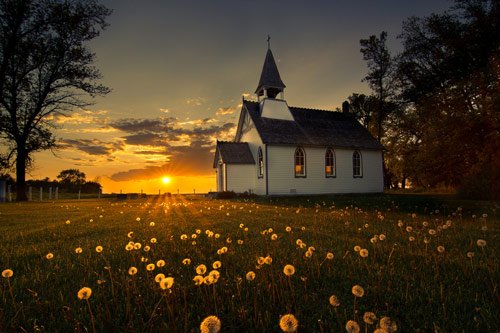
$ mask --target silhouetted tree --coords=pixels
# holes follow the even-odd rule
[[[88,42],[98,36],[107,25],[105,19],[111,12],[94,0],[0,0],[0,138],[9,150],[6,157],[10,164],[15,159],[17,188],[17,200],[26,200],[25,172],[31,161],[33,152],[54,148],[55,140],[52,130],[51,116],[90,105],[84,97],[108,94],[109,89],[95,82],[102,76],[93,65],[95,56],[88,48]]]
[[[61,171],[57,177],[62,184],[69,184],[73,185],[77,187],[83,185],[86,181],[86,177],[85,173],[77,169],[68,169]]]

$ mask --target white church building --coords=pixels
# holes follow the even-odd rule
[[[258,101],[243,100],[236,135],[232,142],[217,141],[213,166],[216,170],[217,191],[247,192],[262,195],[294,195],[344,193],[370,193],[383,191],[383,147],[350,113],[320,110],[289,106],[284,98],[285,85],[281,79],[270,47],[267,52],[259,83],[255,92],[258,97]]]

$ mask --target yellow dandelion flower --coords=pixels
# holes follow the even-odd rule
[[[477,246],[481,247],[485,247],[486,245],[486,241],[482,239],[478,239],[477,242]]]
[[[272,257],[268,255],[268,257],[267,255],[264,259],[264,263],[269,265],[272,264],[273,259],[272,258]]]
[[[155,278],[155,282],[160,283],[163,278],[164,280],[165,276],[163,273],[160,273],[156,275]]]
[[[444,246],[441,246],[441,245],[437,247],[437,251],[440,253],[443,253],[445,250]]]
[[[136,220],[138,222],[142,219],[139,217],[137,217]]]
[[[128,273],[130,275],[135,275],[137,272],[138,271],[136,267],[133,266],[129,268]]]
[[[222,246],[221,251],[222,254],[227,253],[228,249],[227,247],[223,247]]]
[[[407,226],[406,229],[407,232],[412,232],[413,230],[414,229],[410,226]]]
[[[196,273],[199,275],[204,275],[206,273],[207,269],[207,267],[203,264],[201,264],[196,267]]]
[[[362,248],[358,245],[356,245],[355,247],[354,245],[354,250],[355,252],[359,252]]]
[[[157,239],[155,238],[151,238],[150,242],[152,243],[156,243],[157,241]]]
[[[78,254],[82,253],[83,251],[81,247],[77,247],[75,250],[75,253]]]
[[[83,287],[78,291],[77,296],[80,300],[88,300],[90,297],[92,293],[92,292],[91,288],[87,287]]]
[[[191,237],[192,239],[196,239],[197,238],[197,234],[192,234]]]
[[[352,288],[352,294],[355,296],[360,298],[363,297],[364,293],[364,289],[360,286],[358,285],[354,285]]]
[[[285,314],[287,315],[283,315],[280,319],[279,325],[283,332],[296,332],[298,327],[298,321],[293,314]]]
[[[340,306],[340,302],[337,296],[335,295],[331,295],[329,299],[329,303],[334,307],[338,307]]]
[[[186,234],[182,234],[180,237],[181,240],[187,240],[188,236]]]
[[[306,250],[305,257],[308,258],[312,257],[313,253],[313,252],[308,250],[307,252]]]
[[[210,284],[214,283],[215,280],[213,276],[212,275],[208,275],[204,277],[204,283],[207,285],[212,285]]]
[[[238,240],[237,241],[238,246],[239,245],[243,245],[244,241],[240,239]]]
[[[141,243],[135,243],[134,245],[134,249],[138,250],[141,249],[142,245]]]
[[[134,233],[133,231],[130,231],[127,235],[128,238],[132,238]]]
[[[200,325],[200,329],[201,333],[217,333],[220,331],[221,327],[221,323],[220,319],[216,316],[211,315],[207,317],[202,321]]]
[[[54,256],[52,252],[51,254],[50,252],[46,255],[46,259],[50,260],[53,259]]]
[[[125,248],[126,251],[130,251],[134,249],[134,246],[133,245],[129,243],[129,244],[126,245]]]
[[[201,234],[201,229],[196,229],[195,233],[196,231],[196,234]]]
[[[396,322],[389,317],[384,317],[382,318],[381,318],[379,323],[380,327],[381,328],[387,332],[396,332],[398,327],[397,326]]]
[[[66,225],[68,225],[72,222],[70,220],[66,220],[65,224],[66,222]]]
[[[272,234],[271,236],[271,240],[277,240],[278,239],[278,235],[276,234]]]
[[[300,246],[302,244],[302,240],[301,239],[297,239],[296,241],[296,245]]]
[[[143,250],[146,252],[149,252],[150,250],[150,246],[146,245]]]
[[[257,260],[258,265],[263,265],[265,262],[265,258],[263,257],[259,257]]]
[[[153,271],[155,268],[155,264],[151,263],[147,265],[146,268],[147,271]]]
[[[469,259],[472,259],[474,255],[474,252],[467,252],[467,254],[466,254]]]
[[[253,271],[249,271],[248,273],[247,271],[246,278],[249,281],[253,281],[255,278],[255,273]]]
[[[97,253],[101,253],[103,251],[103,247],[101,246],[97,246],[95,249]]]
[[[295,267],[293,265],[289,264],[287,264],[286,266],[285,264],[283,271],[286,276],[291,276],[295,274]]]
[[[291,232],[292,230],[292,228],[288,226],[285,228],[286,232]]]
[[[150,224],[150,227],[154,227],[155,226],[155,222],[150,222],[149,226]]]
[[[381,236],[380,234],[378,238],[380,238],[378,239],[382,241],[386,239],[386,235],[384,234],[381,234]]]
[[[409,238],[410,243],[411,242],[415,241],[415,237],[411,236]]]
[[[162,260],[158,260],[156,264],[157,267],[162,267],[166,265],[164,264],[166,264],[164,260],[160,259]]]
[[[9,278],[13,276],[13,271],[10,269],[6,269],[2,271],[2,277],[7,278]]]
[[[221,261],[215,261],[212,265],[213,268],[215,269],[219,269],[222,265]]]
[[[189,258],[185,258],[185,260],[184,258],[182,262],[183,264],[184,265],[189,265],[191,264],[191,260]]]
[[[244,224],[242,223],[238,226],[241,228],[245,227],[244,226]]]
[[[331,260],[333,260],[334,256],[334,254],[330,252],[329,251],[326,255],[326,259]]]
[[[428,232],[430,235],[436,235],[436,230],[432,229],[429,229]]]
[[[245,232],[248,232],[249,230],[248,226],[247,228],[246,226],[244,229]]]
[[[160,288],[164,290],[172,288],[172,287],[174,283],[174,278],[172,277],[166,277],[160,281]]]
[[[232,243],[232,239],[228,237],[226,240],[226,241],[228,244]]]
[[[360,332],[360,328],[359,324],[355,321],[351,320],[349,320],[346,324],[345,328],[348,333],[358,333]]]
[[[209,275],[213,277],[215,281],[216,282],[220,277],[220,272],[216,270],[213,270],[209,272]]]
[[[196,275],[193,279],[194,282],[196,286],[198,286],[204,283],[204,279],[203,276],[199,275]]]
[[[363,321],[367,324],[373,325],[375,321],[377,318],[375,314],[376,313],[370,312],[365,312],[365,314],[363,316]]]

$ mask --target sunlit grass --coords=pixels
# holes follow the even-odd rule
[[[499,223],[494,204],[485,204],[479,208],[463,207],[462,203],[428,204],[418,200],[409,205],[408,198],[362,197],[335,198],[329,197],[229,201],[204,199],[200,197],[173,196],[120,202],[109,199],[12,204],[0,205],[0,264],[2,287],[0,318],[0,331],[198,331],[204,327],[221,327],[221,331],[270,331],[289,330],[326,332],[351,330],[372,331],[379,329],[405,331],[494,331],[499,329],[498,266]]]

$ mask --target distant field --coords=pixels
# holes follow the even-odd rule
[[[179,196],[118,201],[109,198],[0,204],[0,269],[6,277],[13,270],[13,276],[1,278],[0,332],[91,332],[197,332],[204,317],[215,315],[221,320],[222,332],[279,332],[281,315],[293,314],[298,321],[298,332],[326,332],[345,331],[348,321],[356,321],[361,332],[395,328],[400,332],[500,332],[499,264],[500,216],[498,203],[456,200],[449,196],[399,195],[337,196],[211,200],[198,196]],[[77,294],[85,286],[93,291],[88,299],[79,299]],[[169,280],[154,279],[160,273],[174,278],[173,286]],[[373,312],[377,319],[364,318],[365,312]],[[352,290],[355,284],[363,288],[363,296],[356,290]],[[198,275],[203,284],[197,286],[193,280]],[[387,327],[388,319],[382,317],[389,317],[395,325]],[[333,303],[332,294],[340,304]]]

